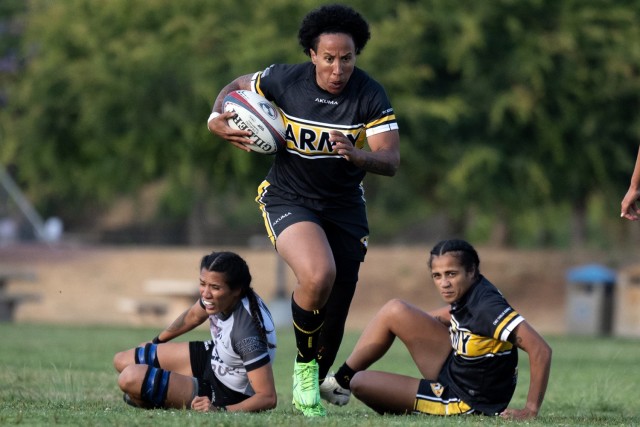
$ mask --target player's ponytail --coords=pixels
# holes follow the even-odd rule
[[[254,291],[252,287],[248,287],[245,292],[245,296],[247,297],[249,302],[251,315],[254,323],[257,329],[259,330],[264,341],[267,344],[268,348],[274,348],[277,346],[269,341],[267,334],[273,331],[267,330],[265,324],[260,305],[258,298]]]

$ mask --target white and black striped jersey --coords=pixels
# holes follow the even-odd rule
[[[268,309],[261,299],[257,297],[267,333],[268,342],[274,346],[269,346],[264,340],[251,315],[249,301],[245,296],[237,305],[232,313],[226,316],[221,313],[209,316],[211,334],[214,345],[211,357],[211,366],[216,377],[228,388],[247,395],[255,394],[248,380],[247,372],[258,368],[274,360],[275,356],[276,334],[272,318]]]

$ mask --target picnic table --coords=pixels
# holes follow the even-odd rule
[[[30,301],[35,301],[39,300],[40,296],[32,293],[22,293],[8,292],[8,284],[13,281],[26,282],[36,282],[36,276],[33,272],[18,270],[4,270],[0,269],[0,322],[9,322],[14,320],[15,310],[19,304]]]

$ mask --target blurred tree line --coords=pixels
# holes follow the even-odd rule
[[[373,241],[404,242],[461,235],[479,242],[530,247],[584,245],[600,247],[632,243],[639,233],[618,218],[620,201],[627,188],[640,138],[640,2],[619,0],[498,0],[490,2],[433,0],[351,1],[346,2],[362,12],[371,24],[372,38],[357,63],[385,86],[395,108],[401,129],[402,166],[394,179],[368,175],[365,181]],[[0,6],[0,55],[13,66],[0,66],[0,159],[42,213],[62,217],[69,231],[97,230],[114,207],[126,200],[131,207],[131,220],[120,229],[148,231],[147,239],[191,244],[215,243],[229,237],[263,232],[254,193],[273,159],[235,149],[207,132],[206,121],[217,92],[236,76],[260,70],[273,63],[307,61],[296,39],[300,19],[321,1],[275,0],[259,5],[249,0],[143,0],[3,0]]]

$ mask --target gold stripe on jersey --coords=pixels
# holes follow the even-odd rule
[[[503,331],[512,320],[518,316],[519,316],[517,312],[513,311],[507,315],[498,325],[494,333],[494,338],[499,340]]]
[[[396,118],[395,114],[391,114],[393,115],[388,115],[383,117],[380,119],[374,121],[367,124],[366,128],[368,129],[376,127],[380,125],[386,124],[388,123],[396,120]]]
[[[470,412],[472,409],[468,404],[458,399],[445,401],[440,399],[436,400],[431,400],[417,397],[414,406],[414,411],[425,414],[445,416],[448,415],[457,415]]]
[[[262,197],[265,193],[270,183],[265,180],[260,185],[258,188],[257,193],[255,200],[259,205],[260,210],[262,211],[262,215],[265,227],[267,231],[268,237],[275,248],[276,242],[276,238],[274,230],[271,225],[271,222],[268,218],[268,214],[266,210],[266,205],[262,201]]]
[[[487,337],[472,334],[468,334],[465,345],[459,345],[459,349],[456,349],[458,354],[467,357],[481,357],[498,354],[512,350],[513,346],[511,343],[497,340]]]
[[[252,89],[260,95],[264,97],[265,96],[264,92],[260,89],[260,82],[262,74],[261,70],[258,72],[254,73],[251,79],[251,83]]]
[[[452,316],[451,321],[450,334],[452,346],[456,354],[468,358],[477,358],[491,356],[512,350],[513,346],[510,342],[506,342],[490,337],[474,334],[467,329],[461,328],[457,320]]]

